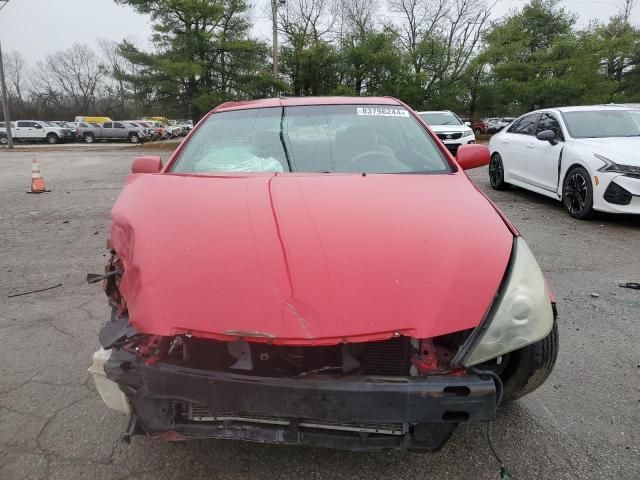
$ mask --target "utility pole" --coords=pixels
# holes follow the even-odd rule
[[[0,45],[0,85],[2,92],[2,98],[3,114],[5,122],[6,131],[7,139],[7,144],[9,149],[13,149],[13,143],[9,111],[8,99],[5,78],[4,71],[4,67],[2,55],[1,42]],[[7,4],[9,0],[0,0],[0,11]]]
[[[277,12],[278,4],[282,0],[271,0],[272,20],[272,47],[273,69],[273,74],[274,78],[278,79],[278,47],[277,24]],[[284,3],[284,1],[281,2]]]

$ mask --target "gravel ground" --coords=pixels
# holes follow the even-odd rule
[[[136,149],[61,149],[13,153],[0,149],[0,418],[0,479],[107,479],[142,478],[297,479],[303,478],[434,479],[497,479],[497,467],[489,452],[480,425],[461,425],[441,452],[425,455],[396,452],[365,454],[318,449],[215,441],[167,444],[137,436],[129,447],[119,441],[126,419],[104,407],[86,370],[97,344],[97,331],[107,318],[106,299],[98,286],[87,286],[83,280],[87,272],[98,272],[103,268],[109,210],[120,190]],[[561,348],[555,371],[543,387],[523,400],[504,406],[493,429],[494,443],[516,479],[639,479],[640,471],[640,292],[618,287],[619,282],[640,281],[640,218],[601,216],[590,222],[573,221],[556,202],[516,189],[504,192],[489,191],[486,168],[471,172],[472,178],[507,214],[528,240],[559,299]],[[32,155],[37,155],[51,194],[26,196]],[[11,298],[7,296],[60,283],[64,286],[43,292]]]

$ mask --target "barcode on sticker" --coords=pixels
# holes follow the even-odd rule
[[[405,117],[409,117],[409,112],[404,109],[397,108],[379,107],[357,107],[357,115],[370,116],[388,116]]]

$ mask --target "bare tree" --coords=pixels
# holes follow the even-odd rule
[[[70,49],[45,56],[45,61],[38,66],[49,81],[50,86],[62,94],[73,106],[76,111],[86,112],[92,110],[95,104],[97,90],[106,76],[107,72],[95,53],[88,46],[76,43]]]
[[[422,70],[423,63],[425,59],[420,53],[420,47],[426,39],[435,37],[442,29],[442,25],[452,6],[450,0],[389,0],[388,4],[391,11],[399,15],[402,20],[399,27],[400,34],[399,39],[402,46],[410,55],[415,73],[419,74]]]
[[[332,0],[289,0],[284,7],[280,7],[278,11],[279,29],[286,37],[287,42],[296,49],[317,42],[321,39],[329,34],[332,30],[335,18],[334,14],[335,8],[335,2]]]
[[[624,23],[629,24],[631,15],[634,8],[637,2],[637,0],[624,0],[620,10],[622,10],[620,14],[622,19]]]
[[[26,100],[25,96],[28,89],[27,81],[27,67],[23,57],[18,51],[12,51],[4,56],[7,87],[9,98],[9,102],[13,104],[11,109],[17,117],[24,117],[26,114]]]
[[[379,22],[376,17],[380,9],[380,5],[378,0],[341,0],[342,16],[343,21],[347,29],[354,34],[361,37],[374,29]]]
[[[124,74],[128,73],[128,63],[124,57],[120,54],[118,43],[114,41],[105,39],[97,39],[96,41],[103,58],[105,71],[107,72],[109,76],[117,85],[121,101],[124,102],[126,94],[126,85],[122,77]]]
[[[49,113],[58,112],[62,112],[65,105],[63,94],[54,88],[50,82],[49,77],[42,62],[38,62],[34,67],[29,70],[29,75],[31,79],[29,87],[29,96],[32,109],[36,117],[47,117]]]
[[[493,4],[488,4],[486,0],[388,0],[389,9],[399,15],[400,43],[409,54],[414,72],[424,88],[426,98],[433,96],[437,90],[455,83],[461,79],[474,56],[475,51],[480,44],[483,32],[487,26]]]

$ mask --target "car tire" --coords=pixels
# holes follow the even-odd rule
[[[129,136],[129,141],[132,143],[136,144],[140,142],[140,139],[138,135],[136,134],[132,134],[130,135]]]
[[[59,142],[59,138],[56,134],[52,133],[51,133],[46,136],[46,142],[51,145],[57,144]]]
[[[580,166],[576,166],[568,171],[563,181],[562,198],[562,202],[569,215],[577,219],[587,219],[593,214],[593,188],[588,171]]]
[[[2,145],[6,145],[8,142],[7,136],[6,135],[2,135],[1,137],[0,135],[0,144]]]
[[[503,401],[511,401],[524,396],[534,391],[544,383],[551,373],[555,365],[558,353],[559,341],[557,323],[555,320],[551,332],[541,340],[509,354],[504,370],[499,374],[503,382]]]
[[[86,133],[84,136],[84,142],[88,144],[94,143],[95,139],[94,135],[91,133]]]
[[[489,165],[489,178],[491,186],[494,190],[503,190],[507,189],[509,185],[504,181],[504,168],[501,156],[497,153],[494,153],[491,158]]]

